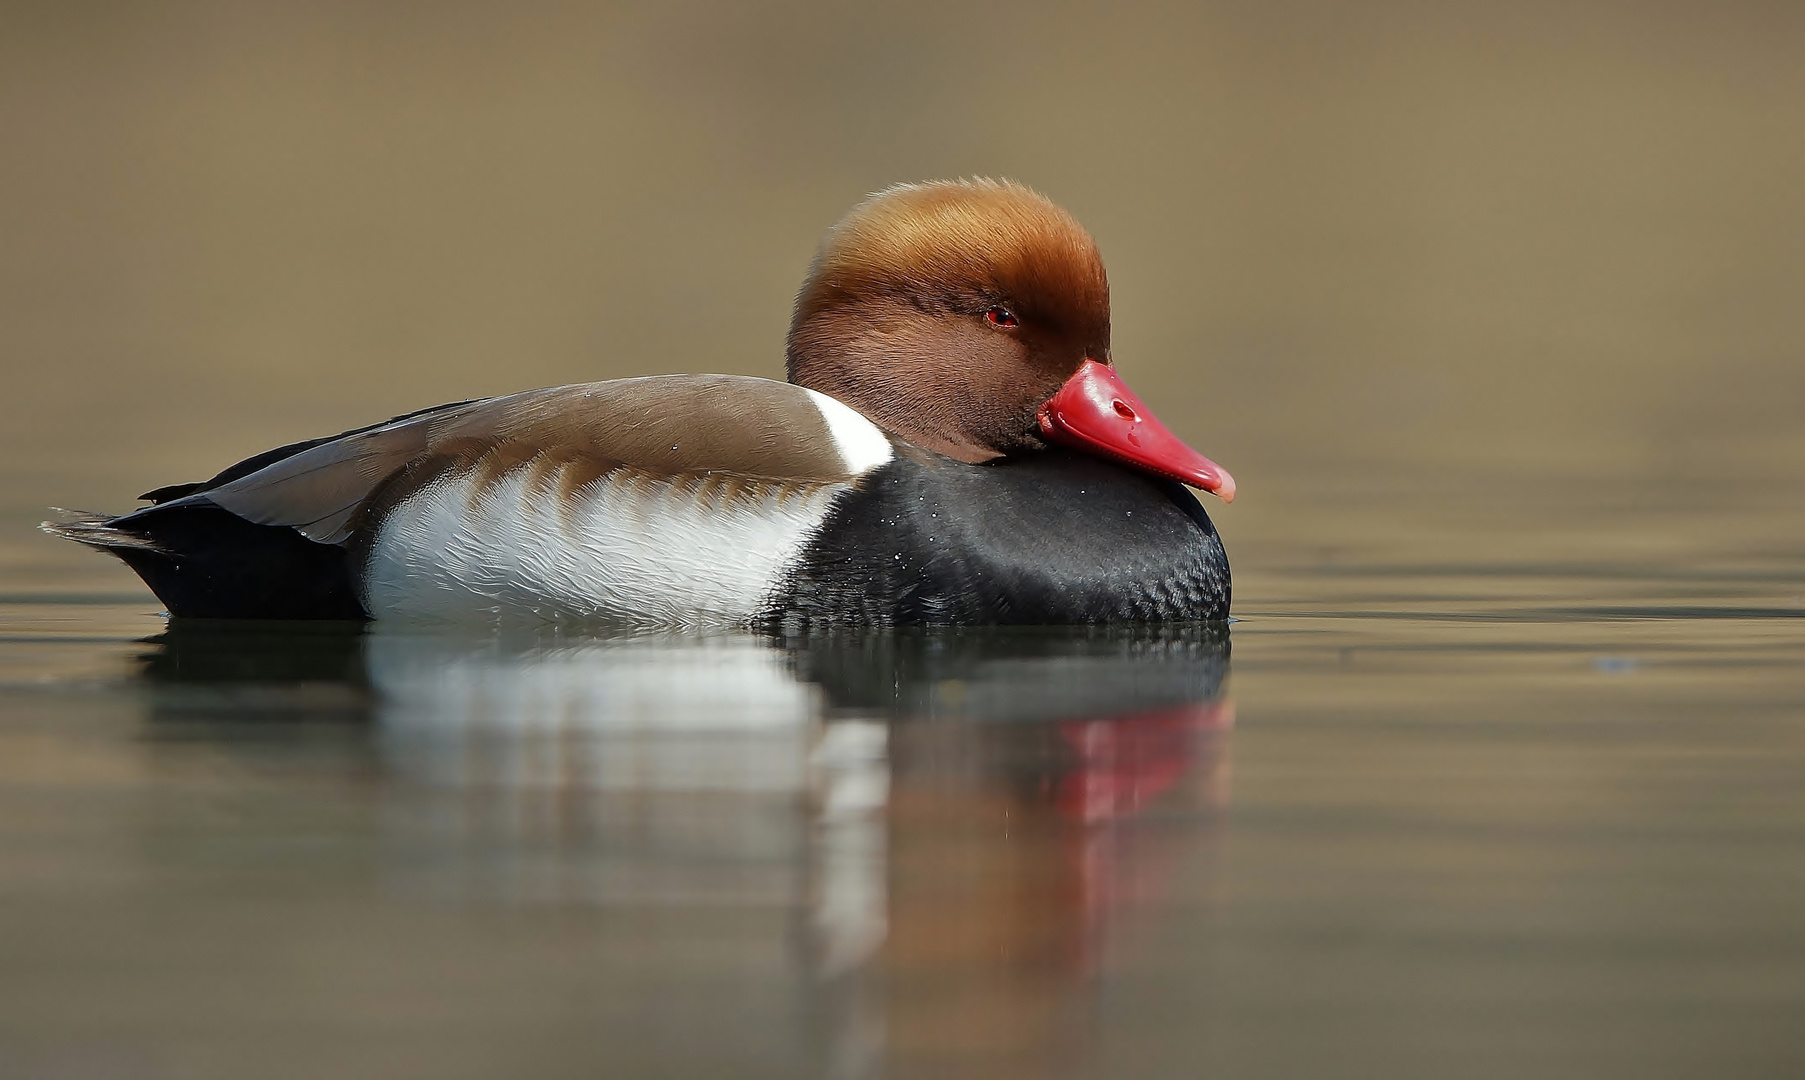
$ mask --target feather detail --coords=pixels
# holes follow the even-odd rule
[[[40,530],[48,534],[96,548],[119,550],[135,550],[165,554],[170,554],[146,536],[113,527],[112,522],[117,520],[110,515],[52,507],[52,511],[72,516],[60,521],[45,521],[39,524]]]

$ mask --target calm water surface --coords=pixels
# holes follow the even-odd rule
[[[471,633],[165,624],[155,603],[101,561],[33,563],[62,556],[19,540],[0,598],[0,1075],[36,1077],[951,1076],[1799,1076],[1805,1059],[1805,561],[1781,544],[1736,559],[1515,557],[1471,563],[1314,555],[1247,561],[1233,629],[938,632],[812,638],[601,638],[534,627]]]

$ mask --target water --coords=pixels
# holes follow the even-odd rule
[[[1250,554],[1233,629],[946,631],[813,638],[598,638],[531,628],[463,635],[394,628],[169,626],[109,565],[26,544],[0,606],[0,1069],[31,1077],[430,1076],[1787,1076],[1805,1068],[1805,562],[1784,556],[1604,562],[1573,555],[1473,563]]]

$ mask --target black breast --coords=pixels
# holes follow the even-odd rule
[[[827,624],[1047,624],[1226,619],[1230,602],[1230,574],[1224,549],[1206,513],[1185,487],[1086,456],[1057,451],[977,467],[939,458],[922,461],[900,456],[839,500],[768,612],[769,622],[786,629]]]

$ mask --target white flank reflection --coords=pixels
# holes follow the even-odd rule
[[[364,643],[368,675],[380,699],[380,744],[386,767],[416,785],[415,795],[394,803],[389,824],[414,855],[400,886],[446,898],[511,902],[807,908],[816,969],[823,975],[841,975],[859,966],[882,945],[887,927],[885,880],[888,726],[877,721],[824,721],[819,691],[796,678],[783,651],[752,638],[506,639],[378,632]]]
[[[815,775],[819,796],[814,844],[819,871],[811,895],[811,913],[821,974],[830,977],[846,973],[863,963],[881,946],[887,929],[885,884],[887,847],[885,810],[889,795],[888,726],[869,721],[841,721],[825,728],[814,752]]]
[[[371,679],[382,699],[382,734],[395,766],[414,779],[439,785],[514,788],[578,788],[596,791],[801,792],[808,786],[808,750],[819,713],[813,692],[787,670],[781,654],[751,639],[593,640],[509,647],[503,640],[373,633],[365,650]]]

